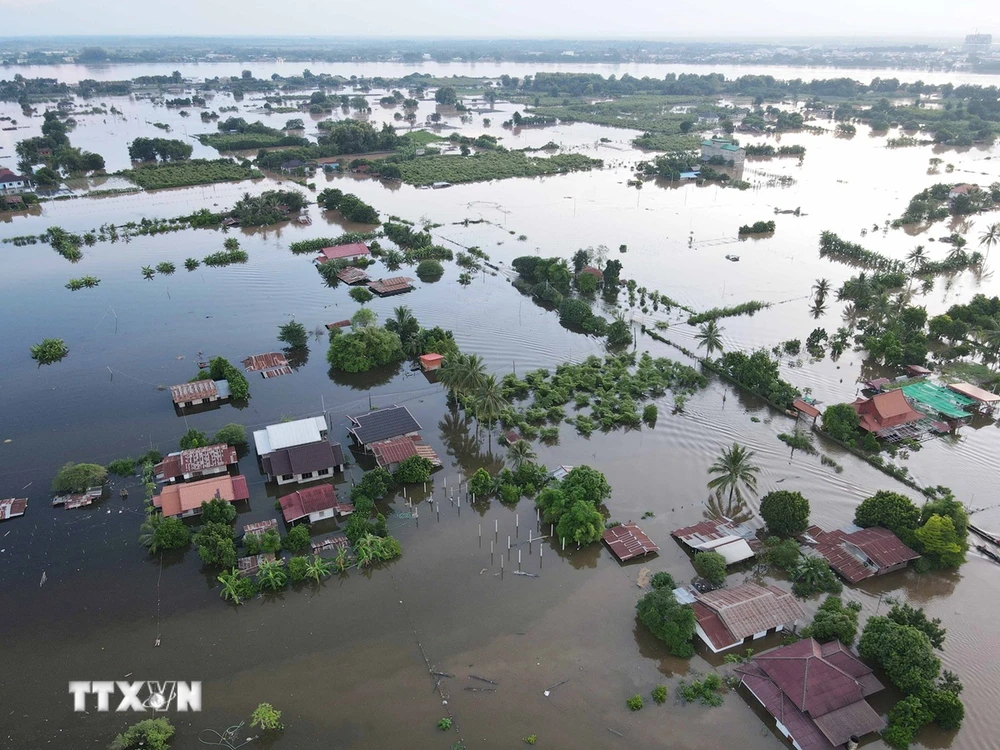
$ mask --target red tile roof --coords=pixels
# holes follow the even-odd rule
[[[368,255],[370,251],[364,243],[360,242],[323,248],[321,251],[321,255],[317,260],[324,262],[331,260],[356,257]]]
[[[269,370],[273,368],[280,368],[288,366],[288,361],[284,354],[279,352],[271,352],[269,353],[254,355],[242,360],[243,365],[247,371],[260,371]]]
[[[879,575],[894,567],[918,558],[919,554],[904,544],[894,533],[881,527],[853,530],[838,530],[827,532],[814,525],[805,533],[817,543],[813,546],[817,553],[826,559],[834,570],[852,584],[868,578]],[[852,550],[852,546],[860,551],[871,564],[867,563]]]
[[[622,562],[638,557],[658,552],[659,549],[641,529],[635,523],[625,523],[608,529],[603,533],[603,538],[615,556]]]
[[[786,727],[801,750],[823,750],[843,746],[852,735],[860,736],[883,729],[886,724],[864,699],[883,688],[868,667],[855,657],[838,641],[822,645],[812,639],[805,640],[756,656],[748,663],[734,668],[744,683],[772,715]]]
[[[283,497],[279,500],[285,520],[290,523],[314,513],[335,508],[338,504],[336,493],[334,487],[328,484],[322,484],[297,491]]]
[[[419,359],[421,366],[425,369],[429,368],[434,369],[441,366],[444,356],[436,353],[428,353],[426,354],[420,355]]]
[[[160,494],[154,497],[154,506],[161,508],[164,517],[174,516],[200,508],[201,504],[217,498],[232,502],[249,499],[249,492],[246,479],[242,474],[233,478],[227,475],[188,483],[175,484],[164,487]]]
[[[874,432],[920,420],[924,417],[912,408],[906,399],[901,389],[894,389],[889,391],[876,394],[871,399],[864,399],[860,398],[851,404],[859,416],[859,427],[870,432]]]
[[[218,390],[214,381],[210,379],[204,379],[172,386],[170,386],[170,390],[174,403],[180,404],[196,400],[200,400],[213,397],[218,395]]]
[[[800,399],[795,399],[793,402],[793,407],[800,412],[815,419],[816,417],[820,416],[820,411],[815,407]]]
[[[594,267],[590,266],[586,266],[581,269],[580,273],[594,276],[603,279],[603,273],[598,269]]]

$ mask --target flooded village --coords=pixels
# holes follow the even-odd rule
[[[1000,502],[995,499],[1000,286],[992,268],[1000,239],[999,76],[914,70],[712,68],[450,63],[254,63],[16,66],[0,72],[0,307],[4,319],[0,391],[0,629],[6,646],[0,747],[136,747],[508,747],[979,748],[995,744],[995,600],[1000,591]],[[201,711],[103,712],[92,694],[76,712],[68,681],[199,681]],[[165,719],[169,734],[140,746],[136,722]]]

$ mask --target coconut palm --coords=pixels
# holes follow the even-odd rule
[[[911,269],[911,273],[916,272],[917,269],[925,263],[927,258],[925,249],[923,245],[919,245],[908,253],[906,257]]]
[[[709,357],[716,351],[722,352],[723,348],[721,338],[721,334],[724,329],[718,325],[716,320],[712,319],[700,328],[698,333],[693,337],[699,342],[697,346],[706,348],[706,352]]]
[[[515,442],[508,447],[507,456],[515,470],[519,469],[524,465],[531,462],[538,456],[531,446],[526,440],[522,439]]]
[[[747,507],[746,501],[740,497],[727,501],[723,498],[721,490],[717,490],[709,495],[706,506],[705,516],[710,519],[719,521],[728,520],[736,524],[743,524],[753,519],[753,511]]]
[[[155,533],[157,528],[162,521],[162,516],[157,513],[149,513],[140,528],[140,534],[139,541],[141,545],[149,549],[151,554],[155,554],[161,550]]]
[[[1000,358],[1000,329],[996,328],[981,328],[977,331],[976,338],[978,339],[984,362],[996,363]]]
[[[261,588],[268,589],[274,591],[282,589],[287,583],[288,577],[284,567],[284,561],[279,559],[271,561],[265,560],[260,563],[257,574],[257,581]]]
[[[385,326],[386,329],[397,334],[405,346],[407,342],[419,333],[419,324],[409,307],[402,305],[394,308],[393,316],[386,321]]]
[[[243,603],[239,581],[242,575],[235,567],[231,571],[222,573],[218,576],[218,580],[222,585],[221,597],[232,601],[238,605]]]
[[[490,428],[489,436],[491,449],[492,441],[492,427],[503,411],[509,407],[509,403],[502,393],[502,388],[495,375],[483,376],[481,384],[474,393],[473,400],[473,409],[477,422],[485,424]],[[470,359],[477,356],[471,354]]]
[[[750,494],[757,495],[757,475],[760,470],[752,461],[756,453],[734,442],[731,448],[724,449],[716,460],[708,469],[709,474],[717,475],[707,483],[710,489],[729,490],[729,501],[732,502],[734,496],[742,497],[741,489],[746,489]]]
[[[825,299],[830,290],[830,281],[824,277],[816,280],[812,288],[818,302],[820,302]]]
[[[318,584],[322,578],[330,575],[332,570],[333,565],[317,555],[313,555],[312,559],[308,563],[306,569],[306,578],[311,578]],[[342,546],[338,552],[344,552],[346,557],[346,550]]]
[[[793,575],[794,581],[805,589],[811,591],[822,590],[830,576],[829,565],[822,557],[803,556]]]
[[[992,247],[1000,242],[1000,222],[995,222],[987,227],[986,231],[981,235],[979,244],[986,247],[987,257]]]
[[[144,279],[150,280],[155,276],[155,271],[152,267],[148,266],[143,266],[141,270],[143,275]]]

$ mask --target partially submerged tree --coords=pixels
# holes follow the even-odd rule
[[[52,483],[52,490],[57,493],[76,493],[83,492],[90,488],[102,486],[106,479],[107,473],[104,467],[97,464],[87,463],[76,464],[68,461],[58,472]]]
[[[809,501],[798,492],[783,490],[779,490],[767,494],[761,501],[760,512],[761,518],[765,521],[769,533],[783,537],[790,537],[804,532],[808,526],[810,510]]]
[[[708,469],[709,474],[717,475],[707,483],[710,489],[728,490],[729,501],[733,500],[734,495],[740,496],[743,489],[753,495],[757,495],[757,475],[761,469],[752,462],[756,453],[734,442],[731,448],[724,449],[716,460]]]
[[[637,604],[637,610],[640,621],[658,638],[666,644],[668,652],[675,656],[686,658],[693,656],[694,650],[691,640],[695,633],[696,621],[693,609],[690,605],[683,605],[678,602],[670,588],[662,587],[653,590],[644,595]]]

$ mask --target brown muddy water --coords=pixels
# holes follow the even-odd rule
[[[609,476],[612,518],[638,521],[663,548],[659,557],[623,568],[598,544],[579,551],[525,543],[536,531],[533,506],[451,505],[447,489],[480,466],[499,470],[504,453],[447,406],[441,387],[405,369],[348,377],[328,373],[324,335],[313,340],[308,361],[290,377],[251,380],[251,402],[180,418],[160,387],[189,379],[202,355],[240,358],[277,347],[277,326],[293,317],[312,329],[354,313],[345,288],[325,288],[307,258],[288,253],[289,242],[350,229],[312,209],[313,224],[234,232],[251,257],[245,266],[184,272],[181,262],[222,248],[221,232],[198,230],[84,248],[84,260],[72,265],[45,246],[0,246],[0,497],[29,495],[28,515],[0,526],[0,629],[5,651],[0,683],[0,748],[101,747],[135,716],[73,712],[68,680],[147,679],[203,680],[204,712],[170,716],[179,729],[174,748],[200,748],[199,732],[239,724],[261,700],[281,708],[287,728],[273,747],[516,747],[530,733],[546,747],[779,748],[784,744],[742,694],[730,694],[718,710],[674,703],[628,712],[625,698],[711,669],[718,658],[671,659],[635,620],[636,582],[643,567],[688,581],[694,569],[668,532],[704,516],[708,464],[734,439],[753,448],[762,467],[761,494],[779,488],[800,490],[812,500],[813,520],[826,527],[848,522],[857,503],[877,489],[906,489],[831,445],[817,445],[845,467],[841,475],[776,440],[793,422],[715,380],[677,415],[665,396],[656,428],[581,438],[564,424],[558,446],[535,446],[545,465],[589,463]],[[749,162],[744,175],[755,189],[625,184],[642,153],[630,148],[631,132],[581,124],[508,132],[497,127],[514,109],[502,104],[470,125],[448,120],[463,133],[493,132],[512,148],[553,142],[606,160],[604,171],[423,190],[350,177],[317,175],[316,183],[355,192],[386,215],[434,221],[439,242],[481,246],[501,268],[528,253],[568,257],[580,246],[607,245],[624,262],[624,275],[697,309],[755,299],[779,304],[754,316],[722,320],[726,347],[768,346],[840,324],[841,306],[831,301],[818,321],[809,316],[810,285],[825,276],[837,287],[855,271],[818,258],[817,237],[824,228],[898,258],[921,241],[935,258],[946,250],[930,240],[953,231],[941,223],[916,236],[880,227],[901,212],[912,194],[939,180],[990,183],[1000,179],[999,149],[942,152],[954,174],[928,175],[929,147],[886,150],[884,137],[793,134],[780,141],[806,145],[806,159]],[[75,512],[48,507],[48,482],[66,460],[106,462],[155,447],[168,453],[188,426],[210,432],[233,420],[251,427],[328,411],[338,439],[347,442],[346,416],[395,403],[408,405],[446,465],[429,490],[441,509],[422,503],[417,523],[400,495],[380,504],[405,552],[397,563],[232,607],[220,601],[214,571],[203,569],[193,548],[153,560],[136,542],[142,512],[138,499],[118,500],[116,479],[110,500]],[[886,608],[884,596],[903,597],[944,620],[949,633],[942,661],[965,681],[966,722],[956,735],[923,731],[923,748],[994,747],[1000,666],[993,654],[1000,568],[974,554],[959,572],[947,575],[898,574],[851,590],[869,615]],[[503,273],[460,286],[452,263],[443,278],[404,296],[370,303],[383,321],[399,303],[410,306],[422,324],[451,327],[462,350],[481,354],[496,374],[545,367],[603,352],[598,341],[560,328],[557,318],[516,293]],[[47,203],[36,216],[17,215],[0,223],[0,237],[40,233],[55,223],[71,231],[233,203],[242,193],[274,188],[271,180]],[[985,528],[1000,530],[994,471],[1000,452],[994,423],[964,427],[958,438],[931,442],[905,462],[921,484],[951,485]],[[72,143],[104,154],[111,169],[127,166],[126,143],[137,135],[161,135],[151,122],[169,123],[176,138],[211,128],[147,102],[108,98],[124,117],[81,116]],[[837,362],[785,361],[783,375],[827,404],[852,399],[869,367],[861,353],[848,352]],[[999,294],[1000,283],[991,272],[942,278],[922,301],[933,315],[977,292]],[[273,517],[274,489],[265,486],[252,453],[240,462],[252,492],[237,524]],[[498,549],[512,535],[533,578],[503,573],[488,551],[496,522]],[[36,368],[27,349],[46,335],[65,338],[71,353],[57,365]],[[737,242],[737,226],[772,217],[778,223],[774,237]],[[25,130],[0,132],[1,157],[40,126],[36,117]],[[167,259],[182,270],[144,282],[138,269]],[[675,312],[667,336],[693,349],[693,332]],[[97,289],[69,292],[67,279],[90,274],[102,279]],[[639,348],[684,361],[680,352],[640,335]],[[427,666],[456,676],[441,683],[450,697],[444,707]],[[495,694],[464,689],[487,686],[469,674],[499,681]],[[256,120],[258,102],[246,100],[238,114]],[[353,456],[344,484],[368,466]],[[972,239],[996,216],[973,217]],[[449,713],[456,721],[451,733],[434,728]],[[147,70],[116,68],[113,77],[147,74]],[[666,318],[629,310],[637,322]],[[376,107],[371,119],[391,121],[391,114]],[[802,216],[773,214],[799,206]]]

